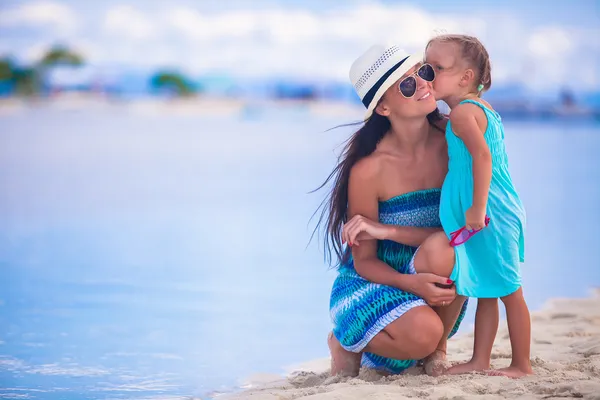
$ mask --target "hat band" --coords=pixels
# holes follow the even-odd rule
[[[369,108],[370,103],[372,102],[375,95],[379,89],[391,74],[395,72],[410,56],[407,56],[396,64],[385,73],[373,86],[366,94],[363,98],[362,101],[365,107]]]

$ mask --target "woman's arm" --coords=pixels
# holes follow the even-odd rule
[[[378,240],[364,240],[358,246],[353,244],[352,249],[355,270],[363,278],[371,282],[395,287],[423,298],[429,305],[440,305],[453,300],[456,294],[454,289],[442,289],[435,284],[447,284],[447,278],[428,273],[410,274],[402,274],[397,271],[377,257]],[[352,217],[360,214],[373,222],[378,220],[378,210],[379,198],[377,189],[378,185],[377,178],[379,174],[377,163],[372,159],[363,159],[354,166],[350,174],[348,193],[348,216]],[[420,235],[424,236],[424,231],[420,231],[417,235],[409,230],[404,231],[400,230],[398,239],[409,238],[413,240]],[[418,230],[428,228],[414,228]]]
[[[431,234],[441,231],[443,228],[428,228],[404,226],[388,225],[388,235],[386,235],[385,239],[410,246],[417,247],[421,245]]]
[[[359,214],[355,214],[344,226],[342,237],[343,241],[347,241],[352,246],[358,246],[365,241],[372,240],[390,240],[399,243],[415,247],[420,246],[430,234],[443,230],[440,228],[401,226],[379,223]]]

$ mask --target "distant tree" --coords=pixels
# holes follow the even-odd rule
[[[62,46],[55,46],[47,51],[39,61],[35,65],[28,67],[17,66],[10,58],[4,58],[0,59],[0,82],[9,82],[13,87],[16,94],[30,96],[38,94],[41,90],[44,73],[47,68],[60,65],[79,66],[83,65],[84,61],[83,57],[76,53]]]
[[[35,67],[35,72],[38,76],[37,83],[35,90],[37,92],[41,91],[42,86],[42,82],[46,81],[46,75],[48,70],[58,66],[67,66],[78,67],[84,65],[84,60],[82,56],[66,47],[59,45],[55,45],[44,54]]]
[[[40,84],[38,71],[34,68],[24,67],[19,67],[9,58],[0,59],[0,82],[9,82],[12,86],[17,94],[21,95],[30,96],[35,94],[39,91]]]
[[[41,59],[38,64],[43,67],[49,67],[59,65],[80,66],[84,64],[84,60],[82,56],[70,50],[65,47],[59,46],[55,46],[47,51]]]
[[[14,70],[14,76],[13,80],[15,85],[15,90],[17,94],[28,96],[32,96],[37,94],[40,90],[41,84],[40,86],[39,72],[34,68],[18,68]]]
[[[181,97],[190,96],[196,92],[196,87],[183,75],[177,72],[165,71],[158,72],[152,77],[151,82],[152,87],[158,90],[167,90],[175,94],[176,96]]]
[[[14,72],[15,68],[14,64],[11,59],[7,58],[4,58],[0,59],[0,81],[12,81],[14,77]]]

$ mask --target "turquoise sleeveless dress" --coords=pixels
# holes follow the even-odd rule
[[[394,287],[373,283],[362,278],[355,270],[353,260],[351,259],[345,264],[340,266],[337,277],[333,284],[330,300],[330,314],[334,326],[333,333],[345,349],[356,353],[361,352],[370,341],[390,323],[401,317],[407,311],[415,307],[427,305],[425,301],[417,296]],[[440,227],[439,213],[440,189],[429,189],[404,194],[379,203],[379,222],[386,224],[420,227]],[[378,242],[378,257],[400,273],[414,274],[414,255],[417,248],[387,240]],[[362,358],[362,365],[392,373],[399,373],[415,364],[418,360],[396,360],[364,352]],[[450,336],[454,335],[464,317],[467,305],[466,301]]]
[[[461,103],[473,103],[484,110],[488,123],[484,136],[492,157],[492,175],[487,206],[487,214],[490,218],[490,224],[463,244],[455,247],[456,261],[454,269],[450,278],[455,281],[457,293],[468,297],[487,298],[499,298],[515,292],[521,286],[520,263],[524,261],[524,244],[525,210],[514,186],[510,175],[504,141],[504,130],[500,115],[482,104],[472,100],[465,100]],[[446,130],[449,158],[449,170],[442,187],[440,210],[440,217],[443,228],[447,235],[465,225],[465,212],[471,207],[473,198],[473,183],[472,158],[463,141],[455,135],[449,121]]]

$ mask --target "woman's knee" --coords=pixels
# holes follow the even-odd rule
[[[434,310],[427,306],[420,306],[409,311],[398,321],[401,325],[390,324],[386,330],[392,337],[405,347],[410,359],[421,359],[433,353],[440,341],[444,333],[444,328],[441,320]],[[399,328],[403,332],[398,332],[395,328]]]
[[[455,258],[454,248],[450,244],[444,232],[437,232],[426,239],[420,247],[415,258],[415,268],[418,273],[427,272],[442,276],[449,277],[454,266]]]
[[[422,359],[433,353],[437,347],[444,333],[444,327],[442,322],[438,315],[431,309],[431,313],[424,316],[415,322],[414,326],[409,338],[409,342],[411,342],[414,349],[413,359]]]

